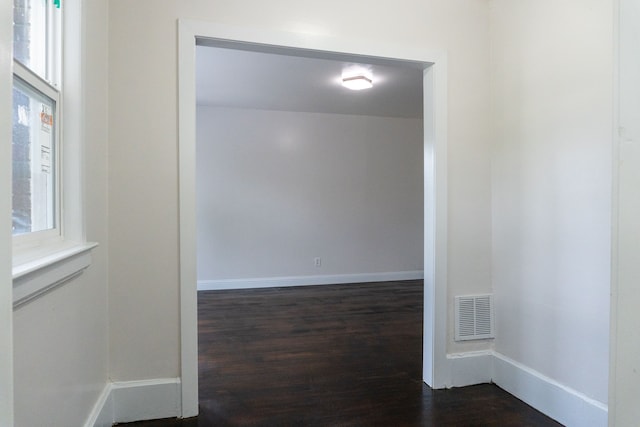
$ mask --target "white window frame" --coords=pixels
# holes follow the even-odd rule
[[[54,157],[53,170],[54,182],[53,186],[54,198],[54,228],[20,234],[13,236],[14,264],[30,257],[37,248],[57,243],[62,239],[63,233],[61,209],[62,205],[61,189],[60,180],[62,163],[61,158],[61,147],[62,133],[60,123],[62,107],[60,91],[18,61],[14,60],[13,69],[14,82],[17,77],[27,86],[53,100],[55,104],[53,134],[54,142]]]
[[[59,23],[63,37],[56,53],[50,45],[49,52],[58,54],[61,60],[47,71],[47,79],[54,80],[53,89],[58,92],[57,107],[56,111],[58,115],[57,167],[59,216],[55,233],[28,233],[34,236],[14,236],[12,263],[13,271],[13,301],[14,309],[73,279],[84,271],[91,263],[91,249],[98,245],[86,241],[85,230],[83,198],[84,185],[83,164],[84,111],[83,104],[83,73],[82,0],[65,0]],[[22,75],[21,64],[14,61],[14,74],[25,80]]]

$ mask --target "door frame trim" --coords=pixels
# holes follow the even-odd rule
[[[192,20],[178,20],[178,125],[179,177],[179,246],[181,381],[182,418],[193,417],[198,415],[198,388],[196,230],[196,130],[195,126],[196,108],[195,77],[196,64],[195,47],[198,39],[216,40],[226,44],[249,44],[282,49],[300,50],[373,57],[424,63],[423,92],[424,110],[424,280],[423,379],[432,388],[442,388],[450,384],[450,370],[446,355],[447,335],[447,83],[447,52],[417,49],[400,45],[388,45],[377,42],[231,26]]]

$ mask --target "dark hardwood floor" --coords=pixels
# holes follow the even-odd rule
[[[148,421],[129,425],[151,427],[190,426],[523,426],[556,426],[560,425],[494,385],[489,384],[446,390],[432,390],[421,381],[423,292],[421,280],[397,282],[205,292],[199,292],[199,339],[200,415],[197,419]]]

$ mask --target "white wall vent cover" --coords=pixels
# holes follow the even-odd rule
[[[494,338],[493,311],[492,294],[485,295],[461,296],[455,297],[455,340],[458,341],[482,339]]]

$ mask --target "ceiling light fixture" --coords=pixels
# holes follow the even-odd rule
[[[360,74],[342,78],[342,85],[346,88],[353,90],[361,90],[371,88],[373,87],[372,79],[362,74]]]

